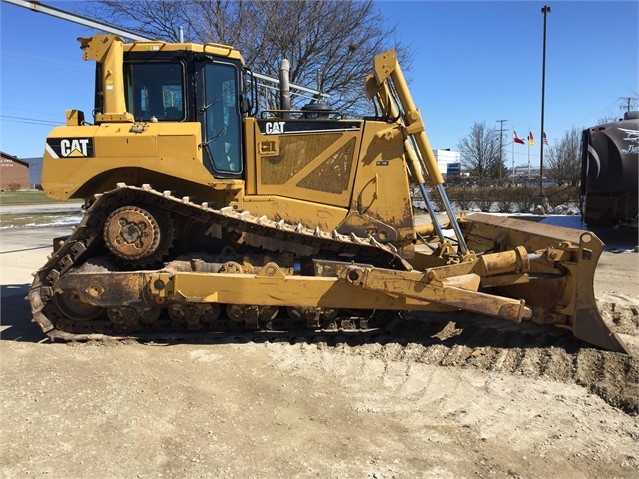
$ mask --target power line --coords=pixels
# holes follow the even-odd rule
[[[5,115],[0,115],[0,118],[7,119],[8,122],[18,123],[22,123],[38,125],[47,126],[58,126],[63,124],[63,122],[55,122],[47,120],[43,120],[35,118],[30,118],[20,117]]]
[[[76,62],[67,61],[55,58],[41,56],[13,51],[9,51],[4,49],[0,51],[0,56],[5,57],[8,59],[23,61],[33,63],[40,65],[48,65],[67,70],[72,70],[84,72],[89,72],[93,69],[90,64],[85,64],[80,61],[80,56],[78,56],[78,61]]]
[[[0,110],[12,110],[30,113],[33,113],[42,115],[60,117],[59,112],[50,112],[21,108],[13,107],[9,107],[4,105],[0,105]]]

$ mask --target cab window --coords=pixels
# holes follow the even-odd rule
[[[125,65],[125,94],[127,111],[133,114],[137,121],[181,121],[185,119],[184,92],[184,80],[183,67],[180,62],[148,62],[146,63],[130,63]]]

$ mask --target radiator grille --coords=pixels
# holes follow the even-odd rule
[[[323,152],[329,148],[342,137],[343,133],[330,133],[332,134],[284,135],[279,137],[279,155],[273,157],[265,156],[261,158],[261,185],[284,185],[311,162],[322,156]],[[304,178],[299,181],[296,186],[302,188],[330,192],[341,192],[347,188],[355,145],[354,138],[324,161]]]
[[[354,138],[332,155],[298,183],[297,187],[314,190],[338,194],[348,189],[349,180],[355,144],[356,140]]]

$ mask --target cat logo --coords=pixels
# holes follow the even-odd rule
[[[45,150],[54,158],[74,158],[93,157],[93,138],[49,138],[47,140]]]
[[[265,131],[267,135],[274,134],[283,134],[284,132],[284,128],[285,122],[267,122],[266,124]]]

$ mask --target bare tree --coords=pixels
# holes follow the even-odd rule
[[[488,129],[485,122],[479,123],[475,122],[472,127],[469,135],[463,138],[460,142],[458,146],[461,156],[462,165],[476,176],[480,178],[500,178],[504,176],[506,169],[503,160],[504,155],[503,148],[500,153],[500,132],[492,129]]]
[[[623,118],[622,117],[622,116],[618,114],[610,114],[603,117],[598,118],[597,123],[597,125],[601,125],[616,122]]]
[[[395,38],[395,27],[389,25],[372,0],[357,1],[351,0],[280,0],[202,0],[188,1],[162,0],[101,0],[85,6],[85,13],[136,31],[145,36],[170,41],[177,41],[179,27],[183,27],[185,40],[200,43],[213,42],[231,45],[242,53],[249,67],[258,72],[277,76],[280,60],[287,57],[291,65],[290,76],[291,82],[316,88],[331,95],[330,103],[335,109],[347,114],[370,112],[370,104],[365,96],[363,87],[365,78],[372,68],[372,57],[390,48],[396,48],[404,72],[410,69],[410,51]]]
[[[563,137],[553,145],[549,146],[547,153],[546,159],[548,167],[548,176],[560,185],[570,185],[575,186],[579,183],[581,174],[581,131],[574,127],[566,132]]]

